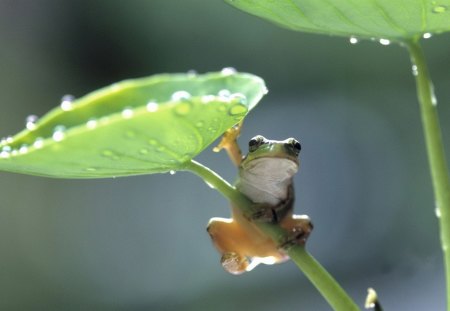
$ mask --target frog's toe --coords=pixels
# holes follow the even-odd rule
[[[241,274],[247,271],[247,267],[249,266],[249,262],[248,258],[237,253],[233,252],[227,252],[222,255],[221,259],[221,263],[224,269],[228,272],[232,274],[237,275]]]

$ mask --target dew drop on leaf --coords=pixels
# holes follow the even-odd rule
[[[390,40],[386,39],[379,39],[379,42],[380,44],[385,46],[390,45],[391,41],[390,43]]]
[[[189,114],[191,110],[191,104],[188,102],[184,102],[177,104],[174,110],[174,112],[178,115],[183,116]]]
[[[9,158],[11,154],[9,154],[11,153],[2,149],[0,152],[0,158]]]
[[[170,175],[175,175],[176,173],[176,171],[172,170],[169,171]]]
[[[72,110],[73,106],[74,96],[70,95],[64,95],[61,100],[61,102],[60,106],[63,111],[67,111]]]
[[[355,37],[350,37],[349,42],[352,44],[356,44],[360,41]]]
[[[218,92],[218,96],[223,98],[228,99],[230,97],[231,93],[230,91],[226,89],[223,89]]]
[[[33,143],[33,147],[37,149],[42,148],[44,143],[44,139],[40,137],[38,137],[38,139],[37,137]]]
[[[156,112],[158,109],[159,108],[157,103],[154,101],[149,101],[146,106],[147,111],[150,112]]]
[[[247,100],[246,96],[244,94],[240,93],[235,93],[233,94],[232,94],[230,98],[233,100],[237,100],[241,103],[245,103]]]
[[[444,5],[435,5],[432,10],[432,12],[437,14],[444,13],[447,11],[448,7]]]
[[[122,117],[125,117],[123,118],[128,119],[132,117],[134,113],[133,109],[130,107],[126,107],[128,108],[123,109],[122,113]]]
[[[28,145],[24,144],[19,148],[19,153],[22,154],[24,154],[28,152]]]
[[[86,122],[86,127],[89,129],[93,129],[97,127],[97,120],[95,119],[91,119]]]
[[[217,98],[213,95],[205,95],[201,97],[201,101],[203,104],[207,104],[215,100]]]
[[[11,152],[12,150],[11,146],[10,146],[6,145],[8,146],[3,146],[1,150],[3,152]]]
[[[432,37],[432,34],[430,33],[425,33],[421,36],[425,39],[428,39]]]
[[[235,104],[229,108],[228,112],[231,116],[235,116],[245,114],[247,111],[247,107],[245,105],[239,104]]]
[[[115,160],[119,160],[120,159],[118,155],[113,152],[112,150],[106,149],[107,150],[103,150],[101,153],[102,156]]]
[[[173,93],[171,97],[171,100],[174,101],[180,101],[189,99],[192,96],[186,91],[178,91],[174,93]]]
[[[31,131],[35,129],[36,129],[36,122],[38,121],[38,117],[35,115],[28,115],[25,122],[26,123],[25,125],[26,129],[30,130]]]
[[[139,150],[139,153],[143,155],[145,155],[149,153],[149,150],[147,148],[143,148]]]
[[[231,67],[226,67],[221,70],[221,74],[225,76],[232,75],[232,74],[236,74],[237,72],[235,68]]]
[[[66,128],[64,126],[60,125],[55,127],[53,132],[52,137],[54,141],[58,142],[63,140],[65,136],[65,132]]]

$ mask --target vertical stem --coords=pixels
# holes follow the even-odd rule
[[[426,145],[434,192],[436,207],[436,214],[439,220],[441,244],[444,256],[444,265],[446,274],[447,296],[447,310],[450,310],[450,211],[450,184],[445,154],[439,122],[436,104],[437,104],[427,66],[424,54],[417,40],[406,42],[406,43],[413,65],[413,74],[414,72],[417,88],[417,93],[419,101]]]

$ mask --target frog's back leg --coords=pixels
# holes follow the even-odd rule
[[[270,257],[271,263],[284,262],[286,258],[284,254],[280,253],[277,247],[271,240],[260,233],[259,231],[251,232],[242,228],[240,224],[231,219],[219,218],[212,218],[208,225],[207,230],[212,239],[214,245],[221,255],[221,263],[224,269],[230,273],[235,274],[241,274],[252,269],[259,263],[268,263],[265,259]]]

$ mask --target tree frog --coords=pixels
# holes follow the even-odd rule
[[[257,212],[251,216],[245,215],[235,206],[231,205],[232,214],[231,218],[212,218],[209,222],[207,230],[212,239],[213,243],[221,255],[221,263],[225,270],[233,274],[238,275],[251,270],[260,263],[269,264],[280,263],[289,259],[285,251],[256,227],[255,222],[277,223],[289,232],[289,239],[285,244],[299,244],[304,245],[312,229],[312,223],[307,215],[293,215],[294,196],[293,177],[299,167],[298,155],[301,149],[300,143],[295,138],[289,138],[281,141],[269,140],[259,135],[250,140],[248,154],[243,158],[236,140],[240,131],[240,126],[233,128],[226,132],[220,144],[213,151],[225,149],[234,163],[238,166],[239,174],[234,187],[255,203]]]

